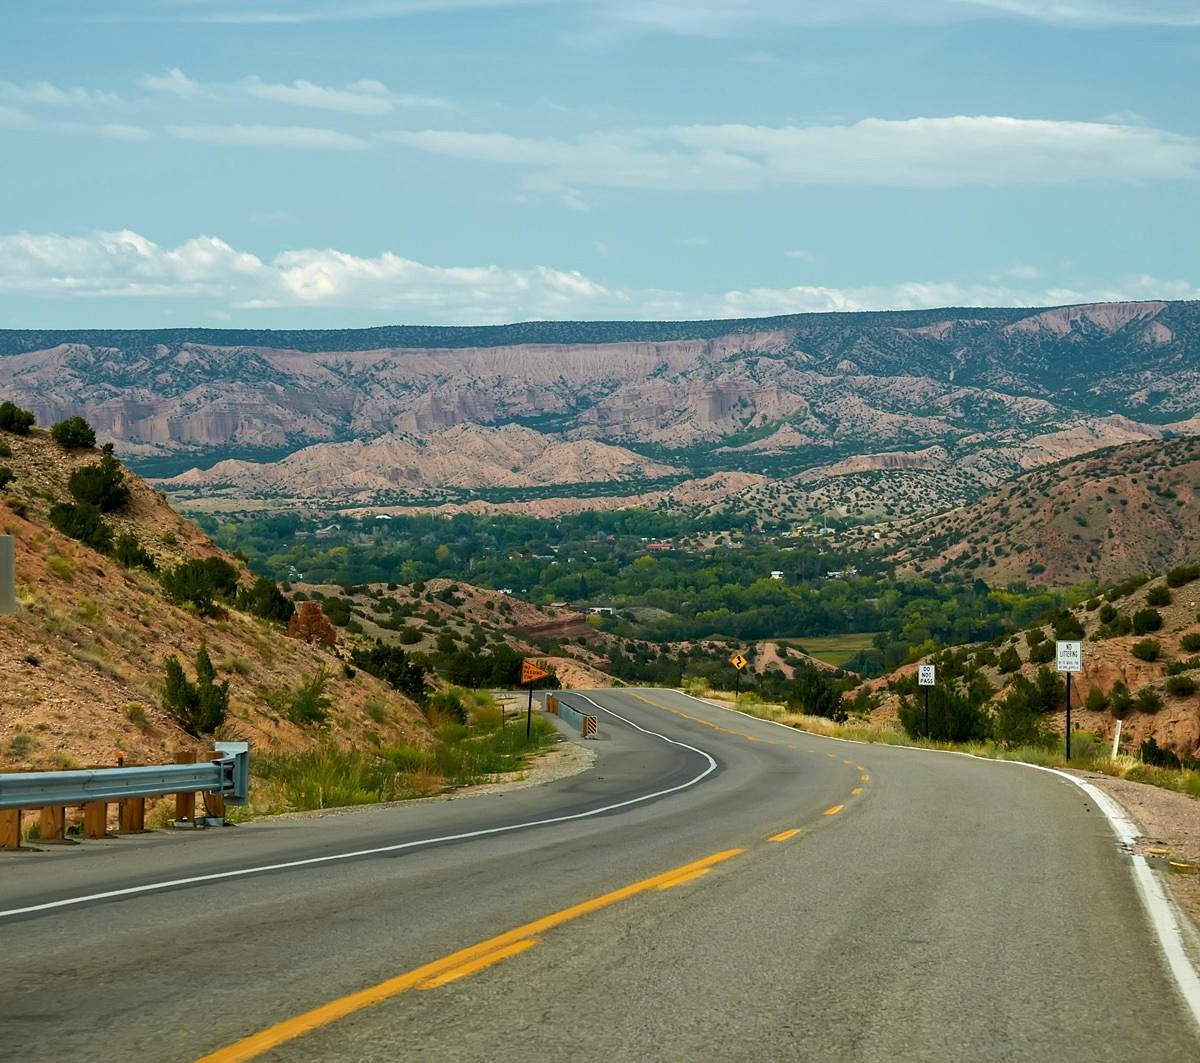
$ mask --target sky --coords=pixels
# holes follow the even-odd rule
[[[1200,299],[1200,2],[1193,0],[615,0],[44,0],[0,5],[0,328],[181,327],[335,328],[391,324],[481,324],[540,319],[698,319],[836,310],[1055,305],[1108,299]]]

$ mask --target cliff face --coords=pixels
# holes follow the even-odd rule
[[[451,439],[442,433],[463,426],[527,425],[556,441],[633,447],[666,466],[703,462],[705,472],[721,469],[792,474],[854,455],[946,450],[942,467],[986,487],[1000,476],[1096,447],[1160,435],[1165,421],[1195,427],[1200,401],[1200,303],[1145,302],[1033,310],[924,311],[911,313],[802,315],[749,322],[641,323],[546,323],[478,329],[379,329],[356,332],[261,333],[216,331],[45,333],[0,332],[0,394],[34,410],[43,424],[80,412],[132,459],[173,458],[173,470],[268,452],[271,458],[316,445],[406,438],[415,445]],[[626,451],[587,449],[547,463],[562,483],[643,476]],[[469,433],[460,436],[464,487],[544,482],[521,457],[510,481],[476,459]],[[416,481],[401,468],[366,470],[399,488]],[[338,450],[336,461],[357,477],[351,450]],[[262,477],[285,485],[287,469]],[[906,464],[898,456],[883,463],[890,469]]]

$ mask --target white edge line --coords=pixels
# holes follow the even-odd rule
[[[887,747],[956,755],[994,764],[1007,764],[1039,770],[1067,780],[1085,791],[1104,815],[1120,841],[1128,850],[1138,895],[1149,918],[1178,989],[1196,1024],[1200,1027],[1200,976],[1187,951],[1181,922],[1174,904],[1159,878],[1155,875],[1144,857],[1132,851],[1134,844],[1142,833],[1128,812],[1116,799],[1092,784],[1063,770],[1016,760],[983,757],[969,752],[887,743]],[[719,702],[700,698],[682,691],[675,691],[702,704],[733,712],[753,720],[786,728],[794,733],[856,745],[871,746],[877,744],[805,731],[774,720],[765,720]]]
[[[695,777],[679,785],[619,802],[589,811],[450,835],[349,852],[156,882],[13,909],[0,911],[0,919],[42,912],[181,887],[388,853],[437,844],[465,840],[594,817],[676,793],[696,785],[717,769],[717,763],[711,755],[703,750],[642,727],[612,710],[603,708],[583,694],[572,694],[588,701],[599,710],[617,718],[644,733],[668,743],[699,754],[707,761],[707,767]]]

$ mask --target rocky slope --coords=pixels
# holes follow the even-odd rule
[[[891,473],[904,473],[904,455],[946,452],[935,470],[980,491],[1025,468],[1102,446],[1156,436],[1169,421],[1194,432],[1200,401],[1200,303],[1143,302],[1032,310],[1007,309],[799,315],[748,321],[652,323],[544,323],[473,329],[398,328],[319,332],[172,330],[153,332],[0,332],[0,393],[34,409],[44,423],[80,411],[125,453],[167,474],[229,457],[278,457],[307,446],[405,436],[424,441],[457,426],[522,424],[560,440],[632,447],[654,461],[698,473],[737,469],[783,481],[807,470],[861,455],[893,455]],[[396,504],[408,499],[402,474],[393,484]],[[629,457],[599,451],[597,464]],[[345,452],[329,451],[329,475]],[[920,492],[932,507],[955,499],[930,496]],[[569,460],[562,475],[580,475]]]
[[[0,617],[0,770],[112,765],[119,749],[134,763],[164,763],[175,747],[206,745],[188,737],[161,708],[165,658],[175,654],[190,676],[196,651],[206,646],[222,680],[230,681],[230,716],[217,737],[249,740],[255,749],[300,750],[327,740],[349,745],[362,742],[369,731],[384,741],[425,743],[428,727],[416,706],[389,687],[360,671],[349,677],[336,653],[287,637],[284,628],[230,608],[210,620],[167,598],[159,582],[143,569],[130,569],[55,530],[46,517],[51,504],[70,500],[65,482],[74,468],[97,461],[95,451],[64,451],[36,429],[28,438],[0,432],[0,440],[11,453],[0,460],[16,477],[0,494],[0,533],[14,537],[20,615]],[[172,512],[162,496],[136,477],[128,477],[133,495],[128,505],[107,516],[117,533],[130,532],[163,568],[184,559],[222,556],[240,570],[244,583],[253,579],[237,561],[222,554],[196,527]],[[325,692],[332,700],[328,730],[297,726],[280,714],[277,695],[325,669],[329,677]]]
[[[1091,579],[1105,584],[1147,571],[1161,570],[1200,554],[1200,439],[1191,437],[1172,440],[1143,442],[1097,451],[1024,474],[963,509],[930,520],[916,531],[917,544],[903,549],[899,557],[913,573],[941,572],[967,578],[981,577],[991,585],[1002,585],[1017,579],[1059,587]]]

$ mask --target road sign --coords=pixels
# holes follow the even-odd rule
[[[936,669],[934,665],[918,665],[918,686],[923,687],[931,687],[935,685],[936,675]]]
[[[549,676],[550,672],[539,667],[528,660],[522,661],[520,680],[520,684],[524,685],[532,683]]]
[[[1056,669],[1058,673],[1077,674],[1083,672],[1082,641],[1056,641]]]
[[[740,653],[741,652],[733,654],[730,658],[730,663],[739,671],[745,668],[748,662],[746,657]]]

